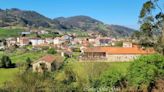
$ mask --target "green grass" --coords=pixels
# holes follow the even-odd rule
[[[2,86],[4,82],[9,81],[11,81],[14,77],[19,71],[19,69],[17,68],[12,68],[10,69],[0,69],[0,86]]]
[[[11,37],[15,37],[20,36],[20,33],[24,30],[18,29],[0,29],[0,36],[1,40],[3,38]]]
[[[26,53],[17,55],[11,56],[11,60],[15,63],[20,63],[25,62],[28,57],[34,61],[41,57],[41,56],[45,55],[45,53],[39,52],[28,52]]]
[[[78,72],[80,75],[78,76],[91,76],[93,78],[97,78],[103,73],[104,73],[106,70],[111,71],[109,70],[114,71],[116,70],[120,72],[124,75],[126,74],[129,66],[130,66],[131,62],[71,62],[66,65],[67,66],[73,67],[72,68],[73,70]]]
[[[10,56],[11,59],[13,63],[24,63],[29,56],[33,61],[34,61],[38,59],[42,56],[46,54],[42,52],[29,52],[25,53],[15,52],[15,54],[13,53],[9,53],[13,56]],[[17,73],[18,75],[19,69],[19,68],[4,69],[2,67],[0,70],[0,86],[2,86],[4,82],[12,80]],[[0,52],[0,56],[4,55],[3,54],[3,52]]]

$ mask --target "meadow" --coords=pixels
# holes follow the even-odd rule
[[[19,29],[4,29],[0,28],[0,37],[1,39],[11,37],[18,37],[23,30]]]
[[[30,51],[25,53],[24,51],[24,53],[20,51],[16,51],[18,52],[15,52],[8,54],[10,57],[13,63],[16,63],[17,65],[20,64],[26,63],[25,62],[28,57],[33,61],[37,60],[39,58],[44,55],[45,55],[45,53],[41,51],[34,52]],[[4,82],[12,80],[12,77],[13,79],[15,75],[19,73],[18,72],[22,71],[23,68],[19,67],[15,68],[5,69],[0,69],[0,84],[1,86]],[[0,52],[0,56],[1,58],[3,54],[4,56],[4,54],[1,50]]]

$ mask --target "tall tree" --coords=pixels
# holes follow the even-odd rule
[[[142,35],[140,37],[140,41],[141,45],[148,46],[155,46],[160,53],[164,54],[164,17],[163,8],[161,8],[160,1],[161,0],[148,0],[148,1],[144,3],[140,13],[139,19],[140,17],[139,21],[141,25],[140,28]]]
[[[4,68],[8,68],[12,67],[12,64],[11,59],[7,56],[3,56],[0,62],[0,67]]]

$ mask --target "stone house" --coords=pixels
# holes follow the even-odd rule
[[[19,37],[18,36],[17,41],[18,44],[16,45],[23,46],[28,45],[30,41],[28,37]]]
[[[43,72],[44,70],[47,71],[51,71],[53,68],[53,64],[55,61],[56,60],[54,56],[52,55],[48,55],[44,56],[38,60],[36,62],[32,63],[33,72]]]
[[[125,44],[125,47],[101,47],[103,46],[89,48],[85,49],[82,54],[81,59],[82,60],[84,61],[89,60],[104,60],[108,62],[119,62],[132,61],[138,57],[142,55],[147,55],[155,53],[155,50],[153,48],[143,49],[136,45],[131,46],[129,43],[130,46],[127,45],[129,44]]]

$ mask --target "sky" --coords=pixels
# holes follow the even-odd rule
[[[54,19],[52,18],[61,17],[67,17],[79,15],[84,15],[92,17],[98,20],[102,21],[106,24],[114,24],[126,26],[132,28],[138,29],[139,28],[138,19],[139,13],[141,9],[143,4],[146,0],[1,0],[0,3],[0,8],[3,9],[18,8],[24,10],[32,10],[44,15],[44,16]]]

